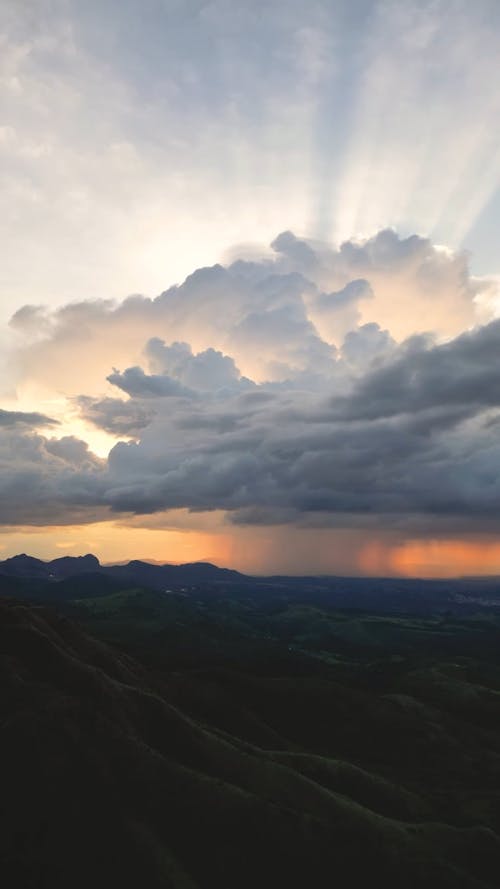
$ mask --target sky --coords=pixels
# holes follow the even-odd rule
[[[0,0],[0,154],[2,263],[0,273],[0,558],[24,551],[42,558],[93,551],[104,561],[140,558],[177,562],[205,559],[253,573],[321,573],[429,576],[500,573],[500,258],[497,244],[500,225],[500,4],[495,0],[311,0],[213,0]]]

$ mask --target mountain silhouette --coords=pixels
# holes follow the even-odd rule
[[[168,583],[185,584],[218,582],[222,583],[234,580],[243,580],[245,576],[236,571],[219,567],[207,562],[198,562],[181,565],[166,564],[162,565],[138,560],[133,560],[125,564],[110,566],[102,566],[96,556],[91,554],[76,557],[68,556],[59,558],[46,562],[24,554],[20,554],[0,562],[0,575],[30,579],[43,579],[55,581],[90,573],[98,573],[104,576],[118,578],[127,583],[136,584],[144,584],[154,589],[163,589]]]

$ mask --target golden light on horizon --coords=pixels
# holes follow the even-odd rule
[[[92,552],[103,562],[119,562],[137,559],[165,562],[183,563],[202,560],[228,564],[228,543],[221,535],[195,530],[180,530],[128,527],[117,522],[111,521],[85,525],[46,527],[22,527],[4,530],[0,535],[0,559],[24,551],[43,560],[49,560],[60,555],[79,555]]]
[[[379,541],[368,543],[360,557],[360,566],[365,574],[377,574],[398,575],[406,577],[455,577],[463,575],[485,575],[500,574],[500,542],[491,539],[486,540],[435,539],[423,540],[412,539],[388,545]]]
[[[204,516],[190,516],[194,526],[189,527],[189,513],[185,513],[180,520],[185,524],[182,528],[154,526],[155,517],[144,518],[151,523],[149,527],[141,526],[141,517],[131,518],[129,524],[120,519],[83,525],[5,528],[0,534],[0,560],[24,551],[46,561],[61,555],[80,555],[91,551],[104,563],[121,562],[136,559],[157,562],[185,563],[195,561],[208,561],[250,574],[324,574],[444,578],[465,575],[500,575],[500,542],[495,540],[425,539],[396,540],[388,535],[370,539],[361,531],[316,529],[300,530],[290,527],[258,528],[230,527],[221,514],[211,513]],[[165,521],[159,513],[158,522]]]
[[[415,576],[420,575],[436,577],[450,577],[464,575],[488,575],[500,573],[500,542],[488,540],[472,541],[452,540],[430,540],[426,541],[408,540],[390,554],[390,562],[393,572],[407,576]]]

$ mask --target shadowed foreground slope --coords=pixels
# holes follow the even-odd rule
[[[495,886],[500,863],[500,845],[496,833],[483,826],[451,827],[428,818],[417,797],[351,764],[308,752],[299,743],[280,742],[280,735],[269,728],[266,743],[259,747],[180,711],[182,697],[176,676],[159,678],[119,652],[84,634],[77,625],[45,608],[2,602],[0,606],[1,674],[2,678],[0,783],[2,788],[1,871],[3,885],[23,889],[49,889],[132,886],[190,889],[270,887],[405,887],[409,889],[432,886],[475,889]],[[260,737],[266,738],[266,726],[259,727]]]

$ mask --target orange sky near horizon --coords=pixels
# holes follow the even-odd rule
[[[379,542],[372,542],[367,545],[360,558],[360,568],[363,573],[377,575],[444,578],[466,575],[485,575],[500,574],[500,542],[493,540],[429,539],[409,539],[392,546],[387,546]]]
[[[373,535],[358,530],[298,528],[292,526],[258,527],[238,527],[207,521],[204,529],[175,529],[129,525],[118,520],[77,526],[7,528],[0,533],[0,560],[22,552],[47,560],[63,555],[80,555],[92,551],[103,563],[118,562],[137,558],[151,561],[181,563],[196,561],[209,561],[252,574],[350,574],[372,576],[429,577],[443,578],[465,575],[485,575],[500,574],[500,541],[493,539],[396,539],[393,533]]]

